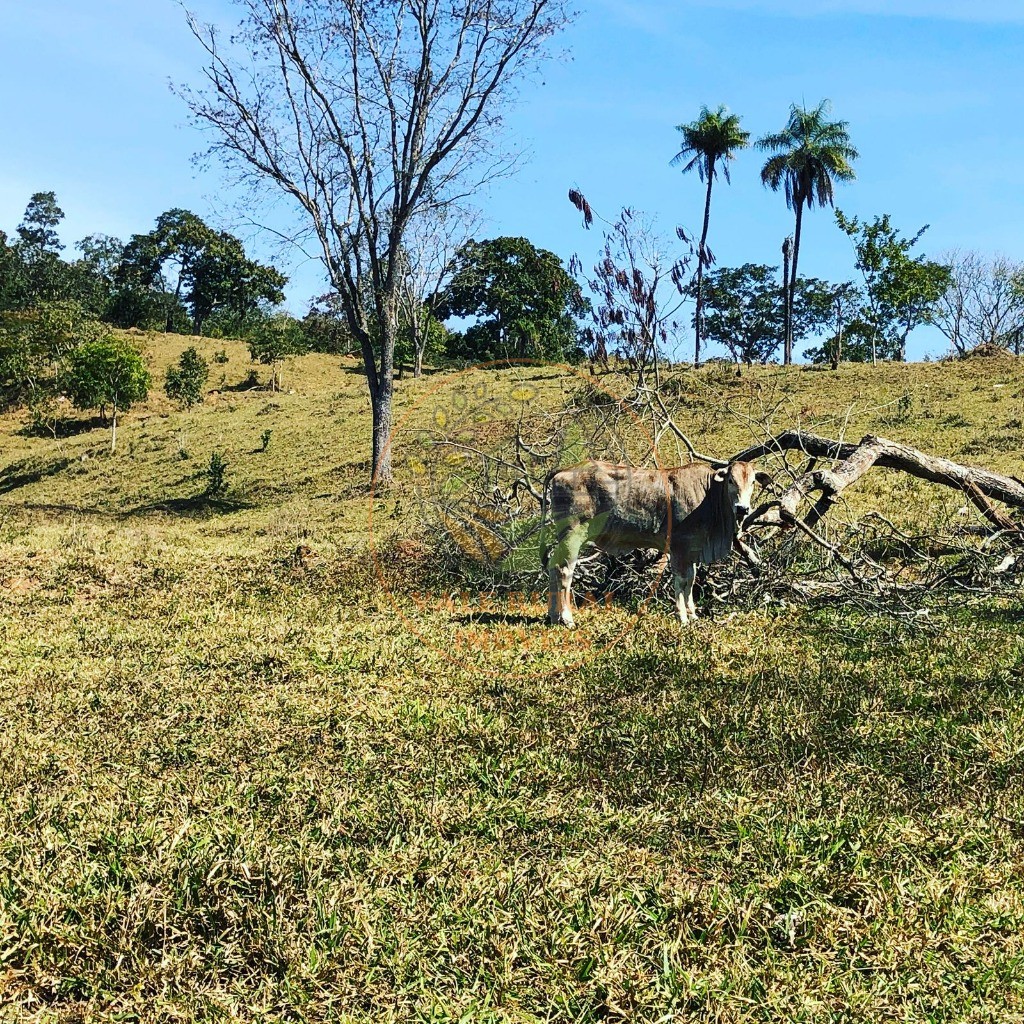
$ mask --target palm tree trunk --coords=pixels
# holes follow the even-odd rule
[[[798,262],[802,221],[802,201],[797,203],[796,212],[791,278],[789,284],[786,347],[783,364],[788,365],[792,364],[793,334],[793,313],[795,297],[795,288],[798,272]]]
[[[790,302],[790,271],[792,255],[792,237],[787,237],[782,244],[783,266],[783,290],[784,336],[783,340],[784,354],[784,359],[789,346],[791,309]]]
[[[703,278],[706,259],[706,243],[709,227],[710,210],[714,169],[714,159],[709,161],[707,171],[707,188],[703,224],[698,255],[697,282],[695,317],[695,348],[694,367],[699,366],[699,362],[703,332]]]
[[[842,358],[843,320],[843,311],[841,302],[837,298],[836,308],[838,323],[838,328],[837,339],[833,362],[833,369],[837,369]]]

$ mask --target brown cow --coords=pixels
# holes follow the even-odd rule
[[[589,542],[612,554],[638,549],[654,549],[669,553],[674,579],[677,609],[682,625],[697,616],[692,593],[697,564],[726,560],[750,511],[755,483],[766,485],[772,477],[746,462],[734,462],[718,470],[702,462],[669,469],[644,469],[591,461],[552,472],[545,483],[544,505],[550,507],[557,539],[552,556],[550,546],[542,548],[542,561],[549,574],[548,622],[574,627],[571,600],[572,579],[582,546]]]

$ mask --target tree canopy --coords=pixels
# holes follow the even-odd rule
[[[451,341],[448,352],[477,360],[536,357],[558,359],[575,357],[579,349],[579,328],[577,320],[588,311],[579,285],[554,253],[539,248],[523,237],[503,237],[482,241],[469,240],[457,253],[453,275],[434,308],[439,319],[474,317],[477,321],[465,330],[461,342]]]
[[[166,330],[172,330],[174,306],[181,300],[192,318],[193,333],[201,334],[204,323],[216,312],[226,310],[239,322],[264,303],[276,304],[282,301],[287,278],[274,268],[249,259],[240,240],[229,233],[212,229],[199,217],[187,210],[176,208],[161,214],[152,232],[133,235],[125,247],[118,273],[120,283],[163,292],[166,297]]]
[[[106,337],[83,343],[69,352],[63,385],[76,407],[82,409],[99,408],[103,413],[108,407],[112,413],[111,451],[116,450],[117,414],[146,399],[151,381],[150,375],[140,354],[128,343],[117,338]]]
[[[913,329],[932,320],[935,306],[950,285],[951,271],[948,265],[929,260],[922,255],[911,257],[911,252],[927,229],[927,224],[911,237],[902,237],[892,225],[888,214],[863,222],[836,210],[836,223],[853,241],[856,254],[856,266],[864,278],[863,301],[859,313],[872,343],[872,357],[905,359],[907,337]]]
[[[760,264],[746,264],[737,268],[721,268],[708,275],[705,282],[705,323],[707,340],[721,343],[737,362],[765,362],[773,357],[783,342],[785,325],[785,301],[778,279],[778,268]],[[821,280],[800,278],[797,282],[793,312],[793,337],[798,341],[817,333],[831,318],[832,288]]]

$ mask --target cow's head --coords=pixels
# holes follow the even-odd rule
[[[741,532],[743,523],[751,511],[755,485],[766,486],[772,482],[771,474],[758,470],[754,464],[746,462],[734,462],[716,471],[714,480],[727,486],[729,504],[732,509],[736,524],[737,533]]]

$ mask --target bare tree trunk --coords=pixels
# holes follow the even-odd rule
[[[117,408],[114,404],[112,412],[112,429],[111,452],[113,453],[116,449],[117,423]]]
[[[364,333],[362,345],[366,374],[370,392],[372,415],[372,448],[371,483],[374,488],[387,488],[392,481],[392,454],[391,443],[394,376],[394,349],[396,326],[393,305],[386,302],[381,305],[381,335],[379,340],[380,360],[379,365],[375,358],[374,346],[369,335]]]
[[[393,385],[390,373],[372,401],[373,427],[372,480],[374,488],[387,487],[392,481],[392,453],[391,446]]]

